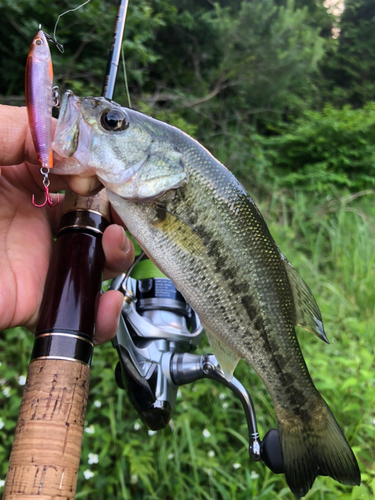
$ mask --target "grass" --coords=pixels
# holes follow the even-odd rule
[[[262,200],[261,209],[278,244],[312,289],[322,311],[326,332],[331,344],[327,345],[302,329],[298,333],[304,355],[316,385],[330,406],[357,456],[362,474],[362,484],[358,487],[344,487],[329,478],[319,477],[305,499],[313,500],[371,500],[375,494],[375,381],[374,351],[375,327],[374,307],[375,287],[374,210],[371,193],[357,198],[342,195],[318,202],[300,193],[277,191]],[[250,462],[247,453],[247,429],[240,404],[228,389],[208,381],[201,381],[180,389],[172,422],[165,430],[150,434],[127,401],[125,393],[116,387],[114,376],[116,354],[109,344],[96,348],[92,368],[91,384],[81,460],[77,499],[185,500],[293,500],[282,474],[275,476],[264,465]],[[4,479],[22,391],[23,377],[26,373],[32,342],[31,334],[19,328],[3,332],[0,341],[1,362],[0,369],[0,479]],[[246,363],[241,361],[235,374],[253,395],[261,436],[275,424],[270,398],[259,380]],[[200,353],[209,351],[208,343],[200,346]]]

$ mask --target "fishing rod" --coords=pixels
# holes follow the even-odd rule
[[[101,242],[103,232],[110,223],[109,203],[104,190],[90,198],[75,195],[71,190],[66,193],[58,235],[52,251],[51,263],[48,271],[36,334],[14,438],[4,490],[3,500],[25,500],[35,496],[43,500],[62,498],[71,500],[75,498],[88,394],[91,361],[93,352],[97,300],[101,291],[102,275],[105,260]],[[102,96],[112,99],[127,9],[128,0],[120,0],[111,45]]]

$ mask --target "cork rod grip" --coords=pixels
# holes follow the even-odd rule
[[[22,401],[13,444],[3,499],[9,500],[38,498],[44,500],[61,498],[73,500],[75,496],[88,393],[90,371],[89,367],[78,362],[45,359],[32,362],[29,366],[27,381]]]
[[[83,198],[71,192],[65,196],[64,210],[47,277],[33,349],[14,439],[4,491],[3,500],[30,500],[36,498],[43,500],[73,500],[75,496],[88,394],[91,358],[93,353],[96,310],[100,293],[104,260],[101,239],[104,229],[108,226],[109,212],[108,200],[103,192],[91,198]]]

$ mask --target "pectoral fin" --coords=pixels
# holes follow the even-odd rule
[[[329,342],[325,334],[321,314],[318,306],[309,287],[299,275],[289,261],[281,254],[285,268],[287,272],[293,295],[296,313],[296,324],[309,331],[325,342],[329,344]]]
[[[226,379],[229,381],[232,379],[234,371],[238,363],[241,358],[235,354],[232,350],[230,350],[226,344],[219,339],[216,335],[211,332],[205,326],[205,332],[212,348],[213,352],[223,371]]]

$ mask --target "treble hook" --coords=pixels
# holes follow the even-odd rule
[[[40,171],[44,177],[43,182],[43,183],[45,190],[45,199],[43,203],[39,205],[35,203],[35,196],[33,193],[32,198],[32,204],[36,207],[40,208],[44,206],[48,203],[49,206],[52,207],[58,205],[59,203],[60,197],[59,199],[59,194],[57,194],[57,202],[53,204],[53,200],[52,197],[49,192],[49,188],[50,182],[48,178],[49,172],[48,168],[42,167]]]

